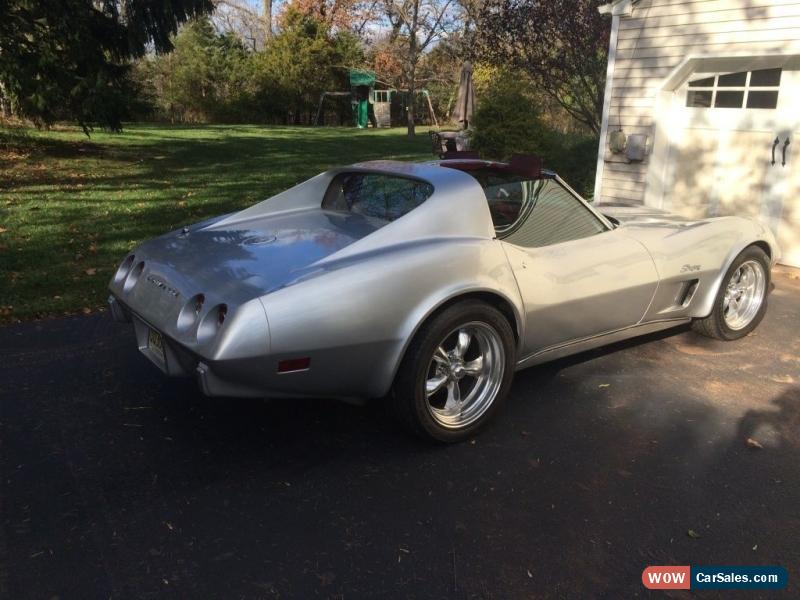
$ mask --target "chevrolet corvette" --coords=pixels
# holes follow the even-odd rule
[[[132,322],[140,351],[168,376],[194,376],[205,395],[233,397],[327,397],[343,399],[384,399],[407,427],[425,437],[450,443],[471,436],[499,410],[517,370],[621,340],[691,323],[698,332],[722,340],[737,340],[753,330],[765,314],[771,269],[780,254],[769,228],[756,221],[732,216],[690,221],[653,208],[589,204],[534,157],[515,156],[507,164],[459,156],[429,163],[375,161],[332,169],[247,209],[176,230],[141,244],[126,256],[111,280],[109,304],[115,320]]]

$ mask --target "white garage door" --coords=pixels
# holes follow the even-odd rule
[[[696,73],[677,91],[675,100],[679,107],[672,111],[673,119],[666,175],[667,185],[666,207],[675,212],[696,218],[708,216],[743,215],[760,218],[775,232],[783,252],[782,263],[800,267],[800,134],[800,71],[770,68],[757,70],[717,73]]]

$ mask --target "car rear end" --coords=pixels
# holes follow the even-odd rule
[[[259,396],[257,379],[246,374],[258,371],[248,368],[269,353],[269,329],[263,306],[257,297],[247,299],[241,294],[224,294],[164,260],[148,254],[146,245],[124,259],[110,284],[109,304],[113,318],[121,322],[132,322],[139,350],[164,373],[171,376],[197,376],[204,392],[210,395]]]

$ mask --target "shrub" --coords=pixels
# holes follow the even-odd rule
[[[501,72],[493,69],[479,68],[476,72],[476,95],[479,103],[473,119],[474,130],[473,147],[481,152],[484,157],[499,160],[507,159],[514,153],[525,153],[546,156],[550,146],[551,133],[541,120],[541,110],[539,104],[529,90],[513,72]]]
[[[587,196],[591,196],[595,175],[598,140],[595,136],[579,132],[569,133],[557,132],[546,123],[547,117],[543,114],[542,103],[533,90],[533,85],[524,75],[511,71],[501,71],[492,68],[478,67],[475,72],[476,93],[478,105],[473,121],[474,129],[473,148],[481,152],[482,157],[504,161],[515,153],[533,154],[542,157],[545,168],[553,169],[578,192]]]
[[[569,185],[586,198],[590,199],[593,195],[599,139],[591,135],[572,134],[554,136],[554,142],[550,149],[545,161],[546,166],[559,174]]]

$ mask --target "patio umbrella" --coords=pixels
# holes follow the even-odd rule
[[[464,130],[468,128],[471,119],[474,111],[475,101],[474,87],[472,79],[473,69],[470,62],[465,62],[461,70],[457,102],[455,112],[455,116],[457,121],[462,123]]]

